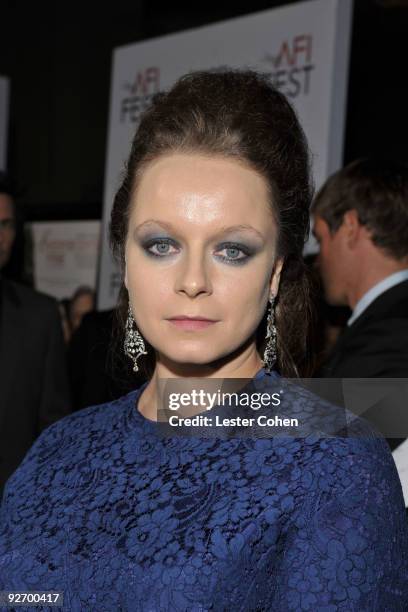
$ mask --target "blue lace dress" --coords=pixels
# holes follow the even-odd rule
[[[136,405],[144,386],[115,402],[85,409],[58,421],[42,433],[6,486],[0,513],[0,591],[63,591],[63,611],[204,612],[290,611],[333,612],[400,612],[408,610],[408,535],[402,491],[392,456],[384,440],[371,434],[354,438],[306,436],[302,438],[279,437],[261,439],[158,436],[157,423],[142,416]],[[265,370],[260,370],[254,380],[268,380]]]

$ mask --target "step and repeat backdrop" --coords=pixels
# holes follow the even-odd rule
[[[29,231],[31,235],[33,249],[33,278],[36,289],[60,300],[71,298],[79,287],[85,287],[94,290],[96,286],[96,279],[100,242],[100,221],[91,220],[67,221],[35,222],[30,224]]]

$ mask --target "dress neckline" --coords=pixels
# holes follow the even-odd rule
[[[142,393],[147,386],[150,381],[145,381],[135,392],[136,394],[132,403],[132,412],[139,420],[148,425],[154,428],[157,426],[158,422],[157,420],[153,420],[145,416],[139,411],[138,406],[140,397]],[[259,380],[263,378],[267,373],[264,367],[261,367],[258,371],[253,378],[253,380]],[[274,376],[278,376],[278,374],[274,369],[268,374]]]

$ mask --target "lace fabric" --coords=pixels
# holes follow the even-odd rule
[[[206,439],[194,437],[160,438],[155,423],[142,417],[136,405],[144,386],[115,402],[85,409],[66,417],[43,432],[7,483],[0,512],[0,591],[57,591],[65,593],[63,611],[202,612],[308,611],[315,612],[402,612],[408,608],[408,532],[401,487],[391,454],[384,440],[371,434],[357,438],[323,437],[250,439]]]

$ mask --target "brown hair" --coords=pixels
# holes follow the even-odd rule
[[[190,73],[179,79],[169,92],[156,94],[150,108],[144,113],[133,141],[122,183],[115,197],[111,217],[110,236],[113,252],[124,270],[124,253],[131,197],[145,165],[162,155],[174,152],[189,152],[237,159],[257,171],[266,180],[271,196],[271,206],[278,228],[277,255],[285,259],[276,305],[277,347],[277,366],[283,376],[295,376],[306,372],[309,362],[307,341],[311,316],[308,275],[302,256],[303,248],[309,232],[309,213],[311,190],[308,150],[304,134],[293,109],[285,97],[271,85],[266,76],[249,70],[218,69]],[[265,344],[266,312],[257,332],[257,347],[262,357]],[[122,285],[118,311],[123,324],[126,315],[127,291]],[[154,357],[140,359],[150,377],[154,366]],[[155,354],[146,341],[146,347],[150,356]]]
[[[354,161],[331,176],[319,191],[312,205],[312,212],[326,221],[331,232],[335,233],[342,223],[345,212],[349,210],[356,210],[360,224],[365,225],[371,232],[371,239],[374,244],[396,259],[401,259],[408,255],[408,167],[401,163],[391,161],[379,160],[365,158]]]

